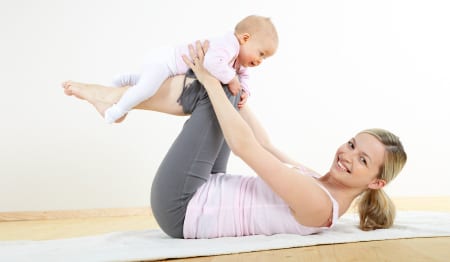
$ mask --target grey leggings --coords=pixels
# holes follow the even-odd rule
[[[220,127],[206,92],[196,79],[190,86],[185,86],[179,101],[186,113],[191,113],[190,117],[185,123],[181,132],[173,143],[162,162],[155,176],[151,190],[151,206],[153,214],[161,229],[170,236],[176,238],[183,238],[183,226],[188,203],[199,187],[206,182],[211,173],[225,172],[230,152],[229,148],[225,141]],[[226,94],[236,108],[239,96],[232,96],[227,87],[224,87]],[[191,73],[186,76],[196,78]]]

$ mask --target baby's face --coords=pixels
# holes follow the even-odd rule
[[[253,67],[257,66],[261,64],[263,60],[273,55],[277,48],[277,44],[274,40],[267,37],[258,37],[260,38],[255,37],[253,38],[251,37],[248,41],[241,45],[238,60],[241,65],[245,67]]]

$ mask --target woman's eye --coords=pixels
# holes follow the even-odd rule
[[[350,141],[348,141],[348,146],[352,149],[354,149],[354,144]]]
[[[360,161],[365,165],[367,165],[367,162],[365,158],[364,157],[360,157]]]

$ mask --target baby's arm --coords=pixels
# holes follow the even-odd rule
[[[237,73],[241,87],[248,95],[248,96],[250,95],[249,84],[248,85],[249,79],[249,74],[247,68],[243,67],[240,67]]]
[[[208,50],[208,52],[205,56],[204,61],[204,67],[215,77],[221,82],[225,84],[229,83],[236,75],[236,71],[229,65],[232,61],[233,57],[226,48],[218,47],[217,48]]]
[[[238,49],[229,43],[225,41],[224,42],[216,41],[217,42],[210,43],[210,47],[208,51],[205,55],[204,62],[204,67],[216,78],[223,84],[228,84],[230,92],[235,95],[241,90],[240,81],[240,77],[237,76],[236,70],[231,66],[233,65],[237,55]]]
[[[228,88],[233,95],[237,95],[242,89],[242,91],[240,95],[240,100],[238,104],[238,108],[242,108],[245,104],[249,95],[247,89],[244,89],[241,84],[237,75],[228,83]]]
[[[238,75],[240,83],[240,88],[241,86],[242,91],[239,103],[238,104],[238,108],[242,108],[245,104],[247,100],[250,95],[250,92],[248,86],[249,75],[247,69],[248,68],[242,67],[238,70]]]
[[[235,76],[228,84],[228,88],[233,95],[237,95],[241,89],[241,85],[237,76]]]
[[[238,108],[241,109],[245,104],[249,96],[249,94],[243,89],[240,96],[240,101],[238,103]]]

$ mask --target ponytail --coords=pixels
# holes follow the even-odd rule
[[[381,189],[366,189],[359,198],[358,208],[360,220],[360,229],[366,231],[391,227],[393,225],[395,216],[395,207],[393,203],[386,193]],[[392,180],[399,174],[406,162],[407,156],[402,144],[397,136],[386,130],[374,128],[362,131],[362,133],[367,133],[372,135],[378,139],[386,148],[384,163],[381,167],[377,178],[381,179],[388,183]]]
[[[395,205],[385,192],[381,189],[368,189],[361,195],[358,204],[358,208],[360,220],[360,229],[364,231],[368,231],[378,229],[388,228],[392,226],[394,221],[395,215]]]

